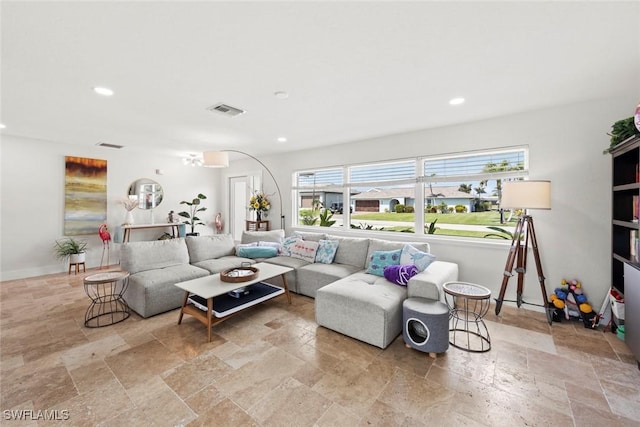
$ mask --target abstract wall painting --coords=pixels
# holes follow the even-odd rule
[[[64,235],[69,236],[95,234],[102,223],[106,223],[107,209],[107,160],[65,156],[65,202]]]

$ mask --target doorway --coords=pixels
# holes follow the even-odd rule
[[[249,219],[248,203],[250,196],[261,187],[261,177],[260,173],[235,176],[228,177],[229,211],[228,221],[229,231],[232,235],[234,241],[241,241],[242,234],[245,229],[245,220]]]

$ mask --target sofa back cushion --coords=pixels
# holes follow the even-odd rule
[[[294,237],[299,237],[306,241],[311,241],[318,242],[327,238],[325,233],[307,232],[301,231],[297,231],[294,233]]]
[[[191,264],[211,259],[216,259],[221,257],[235,254],[235,246],[233,238],[230,234],[221,234],[217,235],[197,236],[186,236],[186,242]]]
[[[359,238],[349,238],[331,235],[327,235],[327,240],[335,240],[339,242],[333,263],[336,263],[349,265],[361,268],[365,268],[365,266],[367,259],[369,243],[369,239]]]
[[[243,231],[241,239],[241,243],[245,244],[248,243],[264,241],[265,242],[274,242],[281,243],[284,238],[284,230],[280,229],[275,230],[265,231]]]
[[[120,251],[121,268],[131,274],[134,274],[139,272],[185,264],[189,264],[189,254],[185,240],[182,238],[173,239],[122,243]]]
[[[379,239],[370,239],[370,241],[366,258],[366,268],[369,268],[371,256],[376,251],[383,251],[402,250],[406,244],[409,244],[420,251],[425,252],[430,252],[430,247],[428,243],[424,242],[397,242]]]

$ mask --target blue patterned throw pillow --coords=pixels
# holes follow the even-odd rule
[[[408,244],[402,249],[400,264],[407,265],[412,264],[416,266],[420,272],[424,271],[436,258],[435,256],[429,253],[423,252]]]
[[[319,246],[316,255],[315,262],[320,263],[331,264],[335,257],[338,248],[339,242],[334,240],[319,240]]]
[[[366,272],[372,274],[379,276],[384,277],[384,270],[386,266],[393,265],[399,265],[402,249],[390,251],[374,251],[371,256],[369,266]]]

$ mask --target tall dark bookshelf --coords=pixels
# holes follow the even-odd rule
[[[638,220],[639,211],[638,202],[640,198],[640,174],[638,169],[640,162],[640,137],[636,135],[624,141],[611,150],[612,160],[612,251],[611,287],[624,295],[625,317],[624,321],[625,329],[625,341],[634,354],[636,360],[640,360],[640,255],[633,239],[640,233],[640,224]],[[613,330],[619,326],[614,324]]]

